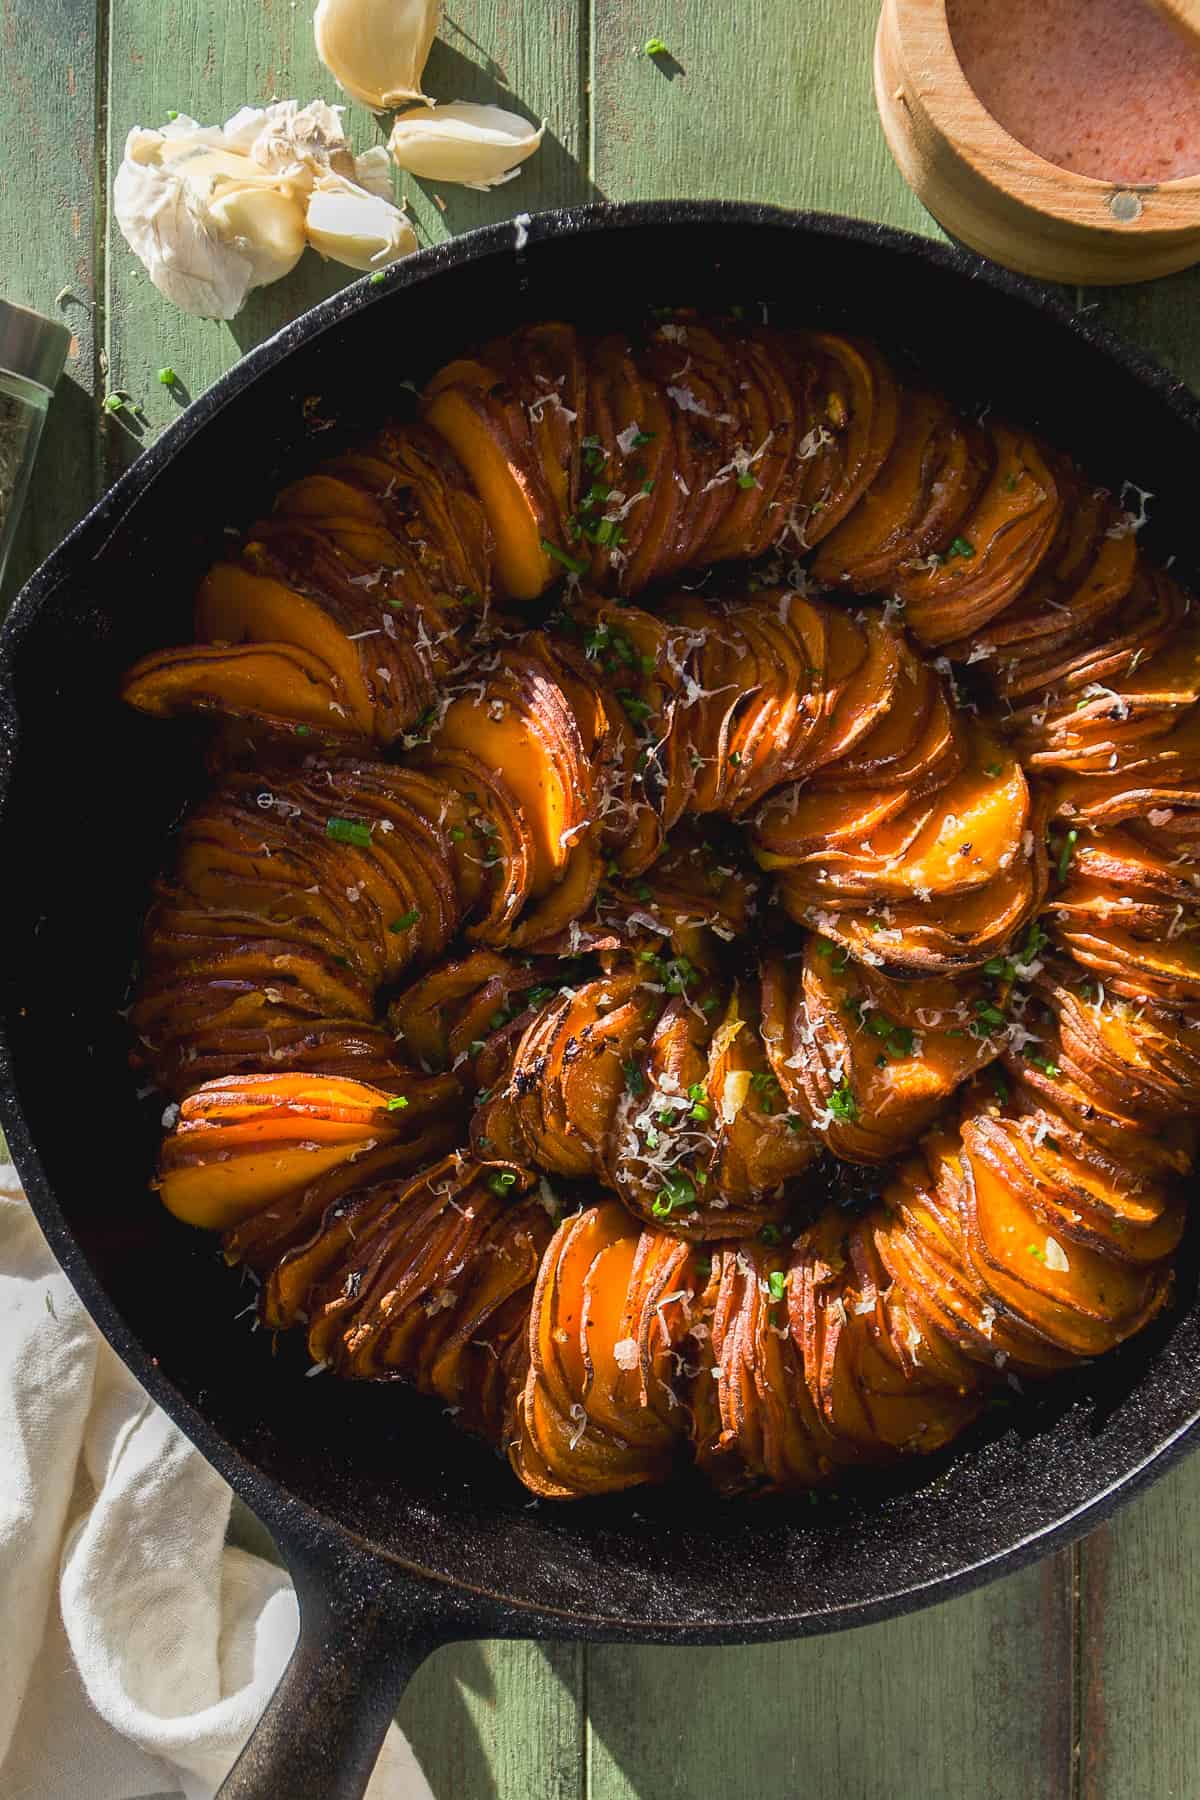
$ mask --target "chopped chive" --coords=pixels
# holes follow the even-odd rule
[[[388,1100],[386,1109],[390,1112],[406,1109],[410,1103],[408,1098],[404,1096],[391,1096]]]
[[[421,916],[419,909],[414,908],[392,922],[389,927],[389,931],[395,934],[399,934],[408,931],[418,922]]]
[[[515,1186],[517,1178],[515,1172],[508,1170],[500,1170],[492,1174],[489,1178],[487,1184],[490,1191],[499,1197],[503,1197]]]
[[[363,822],[337,817],[329,817],[326,826],[326,834],[331,840],[360,847],[370,847],[372,842],[370,827]]]
[[[695,1208],[697,1204],[695,1185],[687,1175],[680,1173],[668,1175],[651,1210],[656,1217],[669,1217],[676,1209]]]
[[[844,1076],[830,1094],[828,1104],[829,1110],[835,1118],[852,1123],[858,1119],[858,1104],[847,1080]]]
[[[1057,871],[1059,882],[1065,881],[1075,845],[1078,840],[1079,833],[1077,829],[1072,829],[1067,832],[1063,847],[1059,857]]]
[[[783,1300],[786,1293],[788,1279],[786,1271],[780,1270],[774,1270],[769,1274],[768,1283],[771,1301],[778,1302]]]
[[[550,556],[571,572],[577,575],[585,574],[588,565],[585,561],[575,558],[547,539],[541,538],[540,543],[543,552]]]

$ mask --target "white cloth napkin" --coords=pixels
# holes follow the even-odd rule
[[[0,1619],[0,1793],[4,1800],[131,1800],[181,1792],[189,1800],[209,1800],[232,1764],[274,1689],[297,1635],[297,1603],[284,1571],[224,1542],[232,1495],[228,1486],[151,1400],[97,1332],[49,1250],[9,1163],[0,1162]],[[368,1800],[433,1800],[407,1742],[393,1724],[371,1781]]]

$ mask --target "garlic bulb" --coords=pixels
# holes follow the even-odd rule
[[[486,190],[516,177],[519,165],[539,147],[546,126],[535,130],[524,118],[494,106],[456,101],[450,104],[417,108],[402,114],[395,122],[388,145],[394,163],[416,176]]]
[[[398,207],[375,193],[371,193],[337,175],[327,175],[317,182],[308,200],[306,223],[307,240],[320,254],[358,270],[377,270],[417,250],[417,241],[412,226]]]
[[[180,118],[164,133],[133,128],[114,185],[114,212],[121,231],[161,292],[183,310],[201,316],[227,319],[236,315],[250,290],[270,283],[289,273],[305,249],[303,205],[287,181],[258,166],[247,157],[219,148],[220,132]]]
[[[420,81],[440,19],[441,0],[320,0],[313,20],[317,54],[344,91],[376,111],[387,110],[411,99],[424,99]]]
[[[378,268],[417,248],[411,227],[391,201],[390,163],[382,145],[355,157],[341,126],[341,109],[317,100],[302,108],[292,99],[263,108],[244,108],[220,127],[204,127],[183,115],[159,131],[132,130],[114,185],[114,210],[121,230],[160,291],[184,310],[201,316],[232,318],[251,290],[284,277],[301,257],[306,243],[354,268]]]

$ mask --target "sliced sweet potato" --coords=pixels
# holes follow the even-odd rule
[[[1037,569],[1055,539],[1062,504],[1054,472],[1035,441],[998,423],[985,427],[991,446],[991,473],[974,504],[960,520],[955,535],[920,572],[901,572],[894,589],[905,604],[908,627],[923,645],[936,647],[975,635],[1014,600]]]
[[[643,1358],[646,1354],[659,1377],[669,1364],[664,1355],[687,1327],[684,1306],[651,1308],[651,1321],[629,1291],[643,1276],[655,1277],[654,1264],[638,1254],[640,1234],[616,1201],[578,1213],[560,1226],[543,1257],[534,1294],[529,1327],[529,1371],[519,1411],[521,1432],[509,1452],[517,1473],[534,1491],[565,1495],[609,1492],[666,1477],[676,1457],[685,1418],[682,1406],[666,1414],[650,1401],[643,1377]],[[647,1329],[658,1341],[645,1343]],[[638,1336],[627,1330],[636,1319]]]
[[[532,481],[527,459],[522,460],[506,429],[505,406],[493,391],[502,387],[495,371],[484,364],[464,359],[446,366],[426,388],[423,413],[429,425],[442,436],[464,466],[484,506],[494,539],[496,574],[505,594],[522,601],[536,598],[553,579],[558,565],[542,544],[553,541],[546,533],[558,527]],[[562,555],[569,554],[565,545],[556,545]]]
[[[325,1076],[284,1075],[235,1077],[206,1084],[183,1101],[176,1126],[164,1141],[156,1187],[166,1207],[185,1222],[222,1231],[379,1144],[400,1142],[414,1127],[404,1115],[424,1110],[362,1083]]]
[[[298,724],[329,739],[349,740],[363,735],[359,724],[336,700],[337,684],[331,671],[309,652],[289,643],[251,643],[221,646],[202,644],[159,651],[141,660],[125,675],[121,698],[142,711],[161,718],[188,711],[214,711],[262,722],[267,728],[293,731]]]
[[[859,501],[822,543],[812,568],[818,580],[831,585],[845,584],[861,594],[888,588],[892,577],[909,563],[936,550],[952,536],[975,495],[986,468],[986,458],[976,432],[957,418],[943,398],[908,388],[902,392],[895,442],[879,473]]]

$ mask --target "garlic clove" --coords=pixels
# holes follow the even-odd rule
[[[307,240],[320,254],[359,271],[378,270],[417,250],[416,234],[403,212],[390,201],[334,174],[318,180],[308,201],[306,224]]]
[[[243,155],[210,145],[202,141],[193,142],[181,139],[164,142],[160,159],[161,166],[171,170],[199,196],[213,194],[224,183],[231,182],[262,186],[265,190],[279,186],[279,177],[260,167]]]
[[[537,150],[546,126],[535,129],[524,118],[495,106],[458,101],[450,104],[416,108],[398,117],[387,144],[394,163],[418,177],[487,189],[514,178],[520,172],[517,166]]]
[[[377,111],[386,110],[411,99],[424,99],[420,80],[440,21],[442,0],[320,0],[313,20],[317,54],[345,92]]]
[[[224,187],[208,206],[208,218],[225,243],[235,246],[240,254],[247,256],[254,272],[251,287],[266,286],[288,274],[300,259],[306,245],[305,218],[302,203],[292,195],[256,183],[230,184]]]

